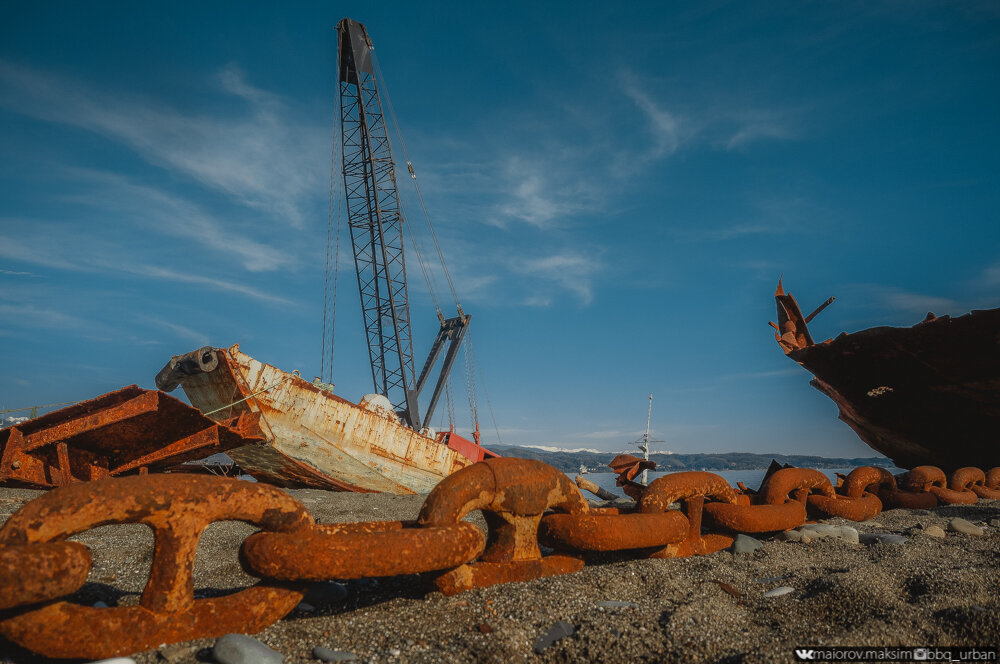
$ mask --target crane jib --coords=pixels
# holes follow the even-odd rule
[[[343,178],[347,213],[373,380],[376,391],[386,396],[404,422],[416,430],[428,426],[471,318],[460,311],[460,317],[441,321],[441,327],[418,379],[414,366],[402,229],[404,224],[383,107],[376,80],[371,41],[363,24],[346,18],[338,24],[338,71],[339,79]],[[446,342],[448,347],[424,417],[419,412],[418,397]]]

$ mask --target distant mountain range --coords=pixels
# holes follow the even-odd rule
[[[759,454],[743,452],[689,454],[673,453],[668,454],[652,453],[649,459],[657,463],[657,470],[666,471],[705,470],[747,470],[766,469],[772,460],[798,467],[821,468],[835,468],[865,466],[893,467],[892,461],[884,457],[850,458],[833,458],[803,455]],[[590,473],[611,472],[607,464],[620,452],[601,452],[593,450],[561,450],[557,448],[548,448],[513,446],[488,446],[491,450],[502,456],[506,456],[540,460],[553,466],[564,472],[579,472],[582,465]],[[627,452],[641,458],[641,451]]]

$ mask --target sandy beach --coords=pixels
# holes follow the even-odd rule
[[[480,589],[449,597],[434,591],[427,579],[418,576],[312,584],[303,605],[255,636],[292,663],[317,662],[311,652],[318,646],[354,654],[363,662],[583,662],[598,661],[693,662],[794,662],[794,646],[994,646],[1000,642],[1000,501],[980,501],[977,505],[940,507],[930,510],[888,510],[867,523],[853,524],[860,533],[893,533],[908,538],[901,544],[854,544],[831,537],[804,543],[771,538],[751,554],[719,552],[710,556],[671,560],[632,559],[627,553],[588,556],[588,565],[579,573]],[[127,605],[137,603],[151,560],[152,536],[144,526],[105,526],[72,538],[90,546],[95,561],[87,583],[72,599],[85,604]],[[226,522],[210,525],[200,540],[195,570],[195,591],[203,596],[223,594],[255,582],[237,563],[238,546],[253,529],[242,523]],[[296,490],[290,492],[321,522],[415,519],[425,497]],[[215,639],[201,639],[132,655],[137,663],[213,661],[207,651]],[[1,489],[0,520],[4,520],[38,491]],[[3,663],[15,664],[48,661],[0,639]],[[536,642],[560,620],[571,625],[573,633],[535,654]],[[949,520],[958,517],[985,528],[981,537],[948,531]],[[947,531],[943,539],[922,532],[935,524]],[[794,590],[769,598],[763,594],[783,585]]]

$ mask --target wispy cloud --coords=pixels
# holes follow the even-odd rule
[[[589,305],[592,299],[592,282],[595,275],[602,270],[603,266],[599,258],[578,253],[570,252],[532,258],[520,257],[509,260],[508,267],[512,272],[543,279],[577,295],[584,305]],[[549,300],[546,296],[536,293],[529,297],[532,304],[545,306]]]
[[[240,69],[230,65],[219,73],[214,85],[216,94],[245,102],[241,112],[218,115],[189,113],[167,107],[153,100],[95,88],[59,76],[0,60],[0,107],[42,120],[80,127],[130,147],[149,162],[227,194],[242,204],[264,211],[277,221],[301,228],[305,219],[300,203],[307,193],[321,189],[325,147],[314,138],[327,134],[324,130],[300,126],[289,119],[290,113],[279,97],[248,84]]]
[[[187,273],[183,273],[168,269],[154,266],[143,266],[133,265],[120,267],[123,271],[140,276],[182,283],[202,285],[213,290],[236,293],[273,304],[290,305],[295,303],[291,300],[264,292],[245,284],[209,276]]]
[[[233,223],[217,218],[190,201],[157,188],[136,183],[123,176],[105,172],[72,169],[68,174],[87,186],[87,194],[67,195],[63,200],[88,206],[152,233],[191,240],[197,251],[213,251],[228,258],[240,261],[244,269],[253,272],[292,268],[296,262],[291,254],[275,246],[252,239],[250,229],[237,228]]]
[[[27,227],[41,230],[23,230],[21,237],[5,237],[0,246],[0,256],[20,262],[58,270],[116,275],[129,275],[158,280],[201,285],[216,291],[235,293],[272,304],[285,305],[295,304],[292,300],[266,292],[248,283],[198,273],[193,270],[182,271],[156,266],[152,261],[138,262],[143,258],[142,254],[130,253],[127,247],[120,247],[100,238],[69,232],[54,235],[49,225],[27,223]],[[20,225],[25,220],[16,220]],[[10,220],[12,228],[15,220]]]
[[[15,276],[25,276],[36,277],[39,275],[29,272],[8,270],[4,269],[0,269],[0,275]]]
[[[657,159],[673,154],[677,150],[679,143],[679,129],[680,121],[677,115],[669,111],[658,104],[641,88],[634,74],[626,70],[621,77],[623,90],[626,94],[644,114],[648,121],[648,127],[653,138],[653,142],[647,151],[639,157],[646,161]]]
[[[881,293],[880,298],[886,307],[897,311],[921,315],[929,312],[944,313],[956,313],[963,308],[959,302],[950,298],[920,293],[910,292],[892,288],[887,288]]]
[[[36,327],[58,329],[79,329],[90,325],[89,321],[58,311],[42,308],[32,304],[0,304],[0,319],[4,320],[6,325],[14,325],[22,327]]]
[[[178,338],[189,340],[194,344],[200,346],[208,345],[210,342],[208,335],[185,326],[180,325],[158,317],[143,316],[139,318],[145,323],[169,330]]]

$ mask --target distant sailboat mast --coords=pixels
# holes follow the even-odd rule
[[[649,453],[650,443],[655,442],[664,442],[661,440],[650,440],[649,434],[650,430],[651,414],[653,395],[651,392],[648,397],[649,403],[645,432],[642,437],[635,443],[644,455],[644,459],[649,460]],[[641,484],[648,485],[648,469],[643,469],[641,477]]]

